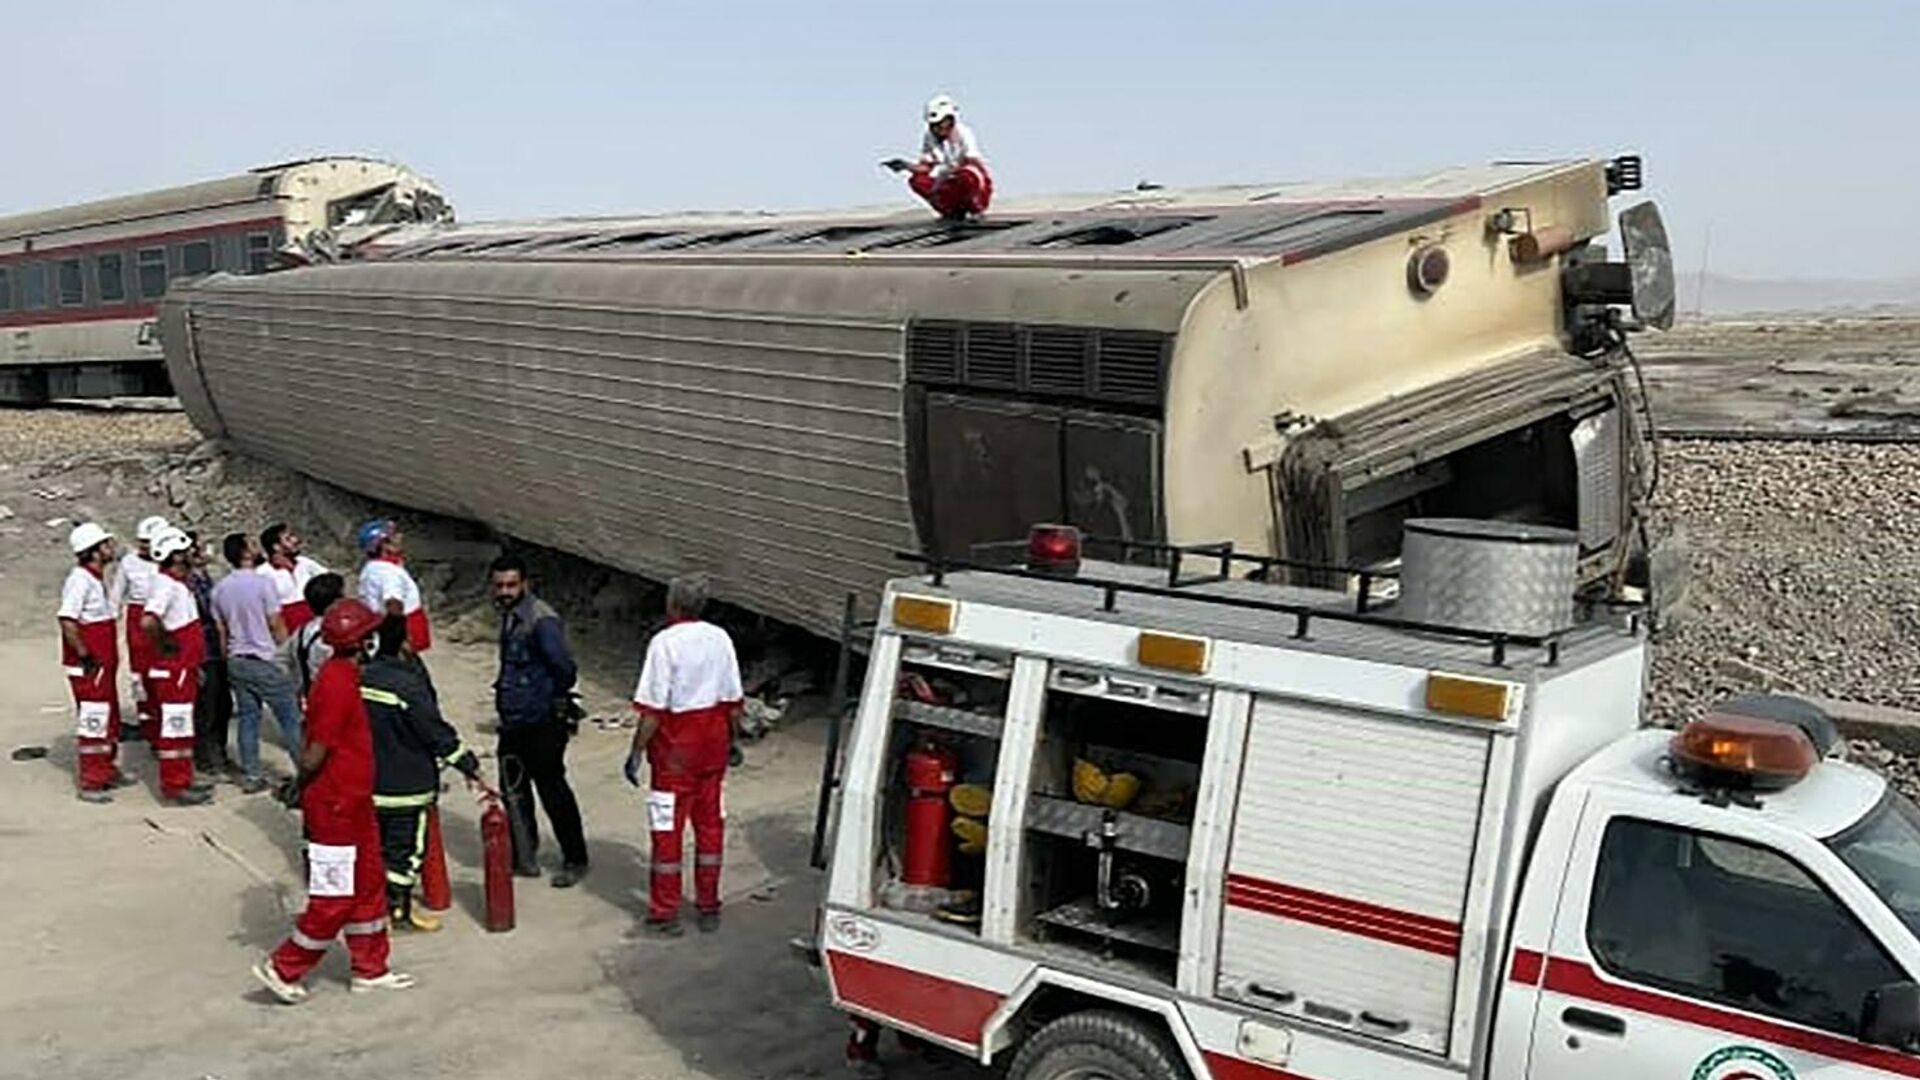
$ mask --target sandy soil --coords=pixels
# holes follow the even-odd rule
[[[94,512],[122,531],[163,503],[90,460],[192,445],[192,434],[178,415],[0,412],[0,554],[0,709],[7,747],[47,745],[48,759],[0,764],[0,860],[7,894],[0,906],[0,1077],[199,1078],[369,1076],[754,1078],[839,1075],[844,1027],[814,973],[791,958],[785,942],[810,930],[819,877],[805,867],[823,724],[804,721],[758,745],[728,783],[727,920],[718,934],[665,943],[626,940],[643,882],[644,806],[618,776],[628,734],[585,729],[569,758],[587,820],[595,868],[583,887],[569,892],[521,882],[518,930],[491,936],[480,927],[477,812],[458,787],[445,804],[455,907],[440,935],[396,937],[395,964],[419,975],[422,986],[406,994],[349,997],[343,955],[328,958],[307,1005],[291,1009],[266,1002],[246,968],[284,935],[300,897],[298,820],[268,799],[221,785],[213,806],[180,810],[156,805],[151,754],[132,744],[123,759],[143,782],[103,808],[73,799],[71,723],[51,619],[66,562],[64,517]],[[493,658],[487,644],[442,643],[430,657],[450,715],[484,747]],[[587,662],[590,694],[603,707],[620,699],[635,660],[597,655]],[[957,1075],[951,1069],[900,1058],[893,1076]],[[285,755],[269,747],[268,764],[286,769]]]

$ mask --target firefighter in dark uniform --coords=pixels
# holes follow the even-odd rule
[[[374,657],[362,668],[361,691],[371,726],[375,763],[374,805],[378,818],[386,869],[391,924],[397,929],[439,930],[440,919],[413,906],[413,891],[419,880],[426,843],[427,813],[438,799],[440,767],[450,765],[464,775],[471,789],[482,785],[478,758],[441,714],[434,689],[424,667],[409,647],[404,616],[389,615],[381,625]]]

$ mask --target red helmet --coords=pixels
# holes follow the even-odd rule
[[[381,625],[384,618],[358,599],[343,598],[330,605],[322,615],[321,635],[326,644],[336,650],[350,650],[356,648]]]

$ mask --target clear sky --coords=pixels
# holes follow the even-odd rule
[[[0,213],[213,177],[283,158],[348,151],[398,158],[440,181],[465,219],[681,209],[818,206],[894,200],[901,192],[875,161],[916,147],[919,105],[933,91],[951,91],[980,136],[1002,192],[1321,178],[1402,172],[1492,159],[1642,152],[1684,266],[1696,266],[1711,222],[1711,269],[1740,276],[1873,278],[1920,275],[1920,0],[1512,2],[1010,2],[852,3],[758,0],[707,2],[181,3],[0,3],[9,103],[0,146]]]

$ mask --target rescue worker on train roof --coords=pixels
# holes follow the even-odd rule
[[[925,200],[944,220],[961,221],[985,214],[993,193],[993,181],[973,131],[958,118],[957,102],[943,93],[932,98],[925,107],[926,129],[917,161],[894,158],[881,163],[897,173],[906,173],[909,189]]]
[[[162,801],[183,807],[211,801],[211,788],[194,777],[195,708],[200,686],[201,668],[206,657],[206,636],[195,597],[188,583],[194,543],[186,533],[171,527],[153,538],[150,549],[159,571],[153,576],[143,618],[147,665],[147,693],[155,715],[148,732],[157,763]]]
[[[322,961],[331,940],[344,934],[350,960],[352,993],[412,988],[413,976],[390,969],[386,884],[380,830],[373,802],[376,768],[371,728],[362,692],[361,663],[369,641],[385,618],[356,599],[338,600],[321,615],[321,632],[332,653],[316,679],[309,701],[305,739],[297,776],[279,791],[281,802],[301,808],[308,853],[308,902],[288,938],[252,968],[252,975],[282,1004],[299,1004],[309,995],[302,981]]]
[[[72,528],[68,542],[76,561],[64,582],[57,614],[62,646],[62,664],[74,699],[76,776],[79,799],[92,803],[112,802],[111,790],[133,783],[116,763],[121,722],[118,689],[118,649],[114,611],[106,585],[106,570],[119,557],[113,535],[96,522],[85,522]]]
[[[431,932],[441,929],[440,919],[414,903],[413,891],[419,883],[426,850],[428,815],[438,801],[441,765],[450,765],[464,775],[469,790],[484,791],[477,754],[463,745],[456,730],[442,716],[433,682],[408,645],[405,623],[401,616],[387,615],[377,631],[374,652],[361,669],[361,691],[371,728],[375,767],[373,802],[381,835],[390,928]]]
[[[420,588],[405,566],[404,538],[396,523],[389,519],[373,519],[362,524],[357,533],[357,544],[366,558],[359,576],[359,600],[378,613],[402,615],[406,620],[410,646],[415,654],[424,654],[431,646],[431,631]]]

